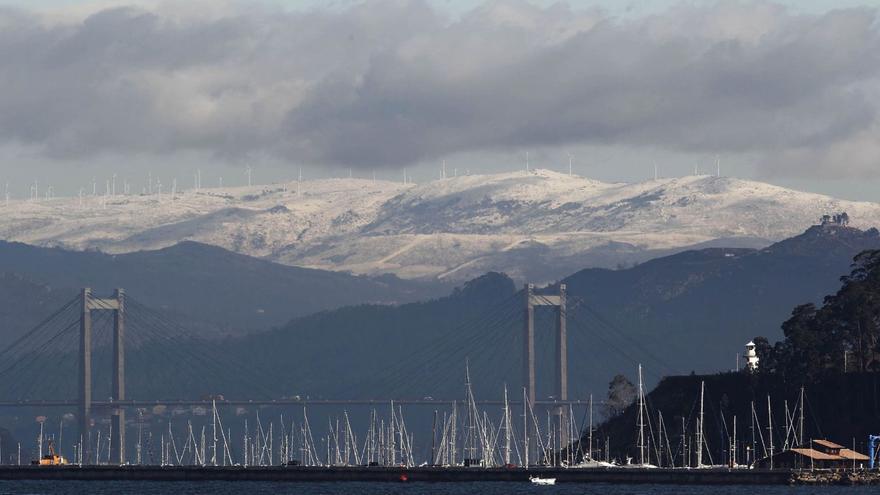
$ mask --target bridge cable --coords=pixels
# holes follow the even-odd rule
[[[254,378],[252,366],[236,362],[235,358],[222,352],[209,341],[204,339],[198,339],[192,336],[185,340],[174,333],[176,324],[169,322],[157,313],[127,297],[127,313],[130,309],[135,309],[135,314],[141,319],[129,318],[134,322],[140,322],[143,326],[140,330],[153,337],[155,342],[163,341],[173,345],[165,348],[165,352],[172,352],[183,358],[183,362],[198,362],[206,368],[220,376],[225,376],[237,382],[250,382],[247,387],[263,393],[267,397],[273,396],[262,382],[269,379],[264,377]],[[190,348],[206,349],[214,352],[214,356],[206,356],[200,352],[186,352]],[[218,360],[235,366],[222,365]],[[162,351],[156,354],[164,357]]]
[[[517,292],[474,320],[470,320],[460,325],[449,332],[445,332],[437,342],[429,343],[423,346],[424,351],[413,355],[409,359],[398,364],[388,379],[395,387],[401,381],[410,381],[412,377],[412,368],[416,367],[424,369],[436,368],[438,365],[448,363],[455,357],[465,357],[486,340],[496,340],[498,335],[494,333],[500,330],[503,324],[509,322],[511,316],[520,310],[516,307],[510,307],[509,302],[518,299],[521,292]]]
[[[582,303],[577,303],[572,310],[568,312],[568,317],[581,325],[584,330],[591,333],[623,356],[635,363],[642,362],[623,349],[617,346],[596,330],[604,328],[609,336],[616,336],[626,340],[628,344],[635,348],[668,372],[675,373],[675,368],[633,339],[625,332],[611,323],[589,307]],[[589,322],[578,317],[577,309],[583,308],[588,311],[587,317],[592,316],[599,325],[593,325]]]
[[[17,339],[0,351],[0,359],[6,354],[13,351],[18,346],[26,342],[35,340],[37,335],[54,320],[66,311],[79,301],[79,297],[77,297],[67,303],[36,325],[27,331]]]
[[[164,334],[167,339],[171,339],[184,346],[197,344],[200,349],[207,349],[214,352],[216,357],[225,362],[238,367],[240,371],[251,374],[251,378],[255,380],[256,384],[260,384],[264,381],[274,379],[271,372],[267,370],[265,376],[257,374],[255,370],[258,364],[241,362],[233,355],[229,354],[210,339],[205,339],[194,336],[190,336],[188,341],[184,341],[179,337],[186,331],[180,325],[169,320],[159,313],[146,306],[135,301],[135,306],[145,313],[146,317],[151,318],[154,323],[158,324],[157,331]],[[201,353],[193,353],[197,356],[201,356]],[[167,333],[161,330],[166,329]],[[228,368],[224,365],[223,369]]]
[[[576,304],[575,309],[582,308],[587,311],[597,320],[609,330],[618,335],[652,359],[670,372],[677,372],[674,366],[664,360],[655,354],[641,342],[634,338],[627,332],[623,330],[595,309],[588,305],[582,298],[576,298],[580,301]]]
[[[444,360],[452,353],[460,350],[481,337],[481,332],[473,331],[503,315],[509,311],[509,303],[520,295],[518,291],[475,318],[458,324],[449,331],[443,332],[436,338],[423,343],[417,342],[413,343],[418,346],[418,350],[403,360],[399,361],[392,367],[387,368],[382,376],[364,377],[360,384],[369,383],[379,380],[386,382],[402,377],[412,378],[412,368],[424,368],[438,360]]]

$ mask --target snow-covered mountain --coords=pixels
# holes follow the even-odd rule
[[[490,270],[503,271],[519,279],[547,281],[586,267],[629,264],[697,245],[760,246],[800,233],[825,214],[847,211],[854,226],[865,228],[880,225],[880,204],[839,200],[821,195],[795,191],[758,182],[725,177],[693,176],[653,180],[639,183],[608,183],[542,170],[465,176],[412,184],[356,179],[331,179],[260,186],[191,190],[175,194],[70,198],[38,201],[14,201],[0,209],[0,238],[40,245],[56,245],[77,249],[97,248],[107,252],[124,252],[165,247],[183,240],[195,240],[286,264],[367,274],[394,273],[402,277],[464,280]]]

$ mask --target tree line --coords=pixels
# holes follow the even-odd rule
[[[784,339],[771,345],[765,337],[755,337],[756,351],[760,360],[758,373],[781,373],[786,380],[808,383],[830,373],[880,371],[880,263],[880,250],[867,250],[854,257],[851,274],[841,277],[842,286],[835,294],[827,296],[820,307],[810,303],[794,307],[790,318],[782,324]]]

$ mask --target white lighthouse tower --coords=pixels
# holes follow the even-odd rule
[[[756,346],[754,342],[750,340],[745,346],[746,369],[750,372],[755,372],[758,370],[758,366],[759,358],[756,353]]]

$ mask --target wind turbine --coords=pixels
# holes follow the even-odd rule
[[[253,168],[249,165],[245,167],[245,173],[247,177],[247,185],[250,186],[252,185],[252,176]]]

